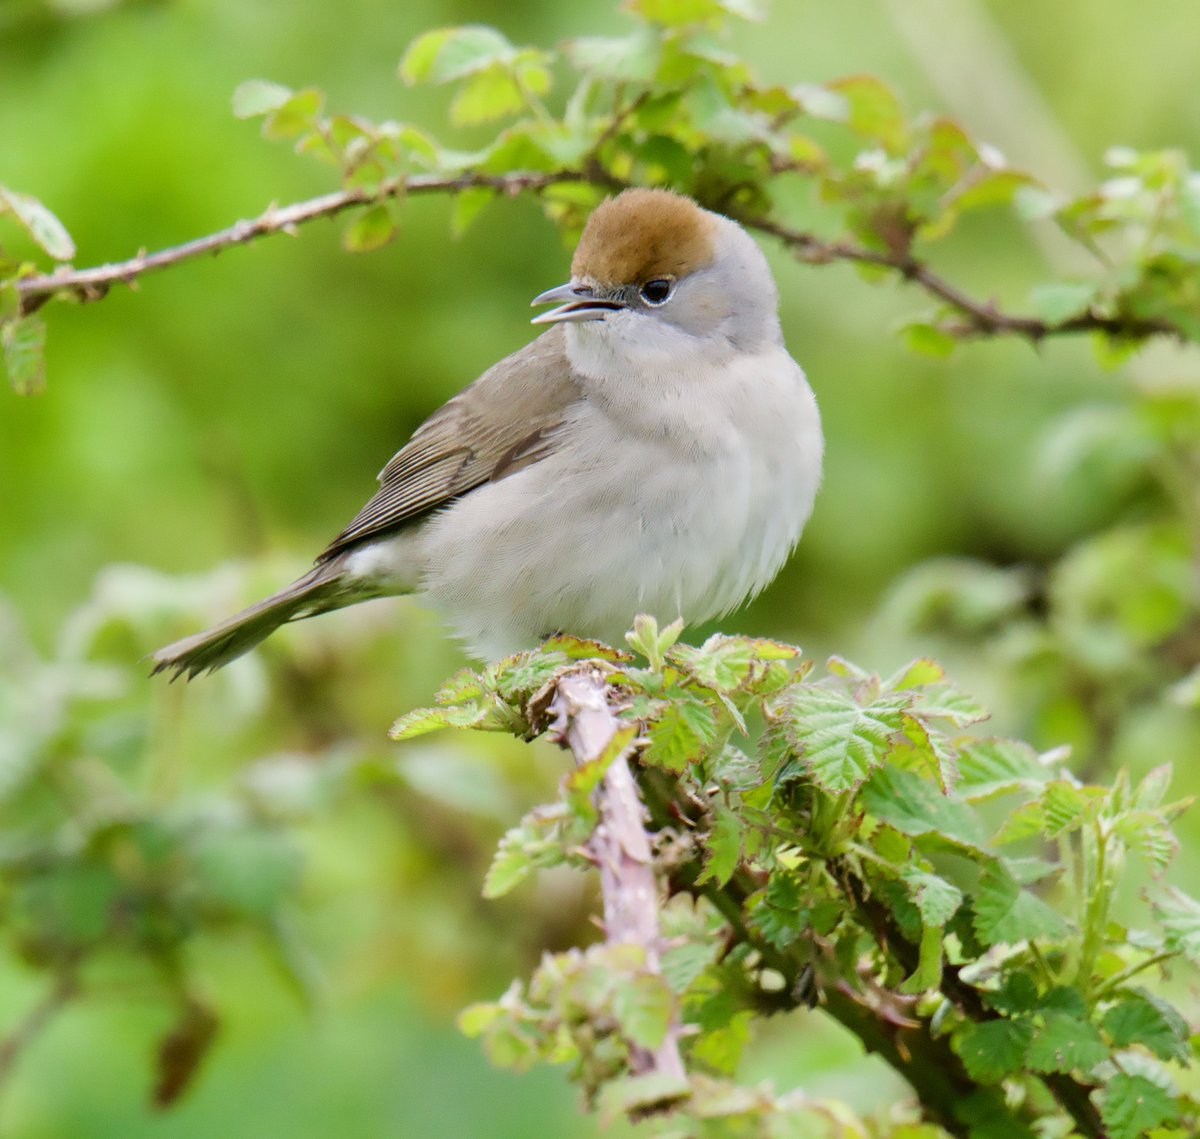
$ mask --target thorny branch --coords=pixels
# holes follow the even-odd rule
[[[69,295],[84,303],[102,299],[115,284],[132,285],[143,275],[277,233],[293,233],[299,225],[321,218],[330,218],[352,208],[409,194],[454,193],[484,188],[509,196],[540,193],[553,186],[568,183],[585,183],[617,191],[626,185],[594,161],[581,170],[497,175],[471,173],[450,177],[419,175],[390,178],[374,190],[343,190],[283,207],[271,207],[260,216],[183,244],[93,268],[79,270],[63,268],[51,274],[25,277],[17,283],[22,315],[34,312],[55,295]],[[1098,332],[1125,338],[1142,339],[1157,335],[1183,337],[1180,329],[1167,320],[1146,320],[1125,314],[1105,315],[1090,311],[1057,323],[1002,312],[991,302],[971,297],[907,252],[881,252],[847,241],[829,241],[766,217],[742,216],[737,219],[748,228],[779,240],[803,263],[817,265],[845,262],[871,265],[894,271],[943,303],[961,318],[945,330],[959,337],[1014,335],[1037,343],[1051,336]]]
[[[599,869],[603,902],[605,937],[610,944],[633,944],[644,949],[646,971],[661,973],[661,932],[659,920],[659,892],[649,839],[645,829],[646,813],[627,761],[634,733],[619,721],[609,703],[610,690],[602,673],[590,665],[560,677],[550,709],[555,718],[554,735],[571,750],[580,768],[592,763],[609,762],[596,796],[599,818],[587,850]],[[630,1067],[634,1075],[658,1074],[682,1080],[686,1077],[678,1042],[679,1026],[677,1018],[656,1050],[633,1049]],[[608,754],[613,747],[620,749],[610,760]]]

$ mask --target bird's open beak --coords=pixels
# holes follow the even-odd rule
[[[531,302],[532,307],[555,303],[557,307],[532,319],[531,324],[547,324],[561,322],[575,322],[601,320],[610,312],[626,307],[618,300],[597,298],[590,287],[568,283],[542,293]]]

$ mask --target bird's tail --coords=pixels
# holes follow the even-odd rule
[[[255,647],[283,624],[330,610],[364,597],[361,591],[347,590],[338,558],[316,567],[287,587],[208,630],[173,643],[152,654],[153,674],[172,670],[173,680],[184,674],[190,679],[202,672],[218,669]]]

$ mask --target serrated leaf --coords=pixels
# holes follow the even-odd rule
[[[57,261],[68,261],[74,257],[76,252],[74,242],[62,222],[44,205],[34,197],[0,186],[0,206],[7,206],[36,244]]]
[[[1019,741],[1000,738],[989,738],[963,742],[958,749],[959,792],[970,801],[981,801],[1006,792],[1021,789],[1032,789],[1052,779],[1052,773],[1040,762],[1037,754],[1029,745]]]
[[[1145,1077],[1118,1072],[1105,1086],[1100,1111],[1109,1139],[1143,1139],[1153,1128],[1179,1121],[1179,1109],[1172,1097],[1162,1088]]]
[[[1115,1050],[1139,1045],[1146,1048],[1161,1059],[1187,1064],[1191,1057],[1191,1049],[1188,1042],[1189,1032],[1187,1024],[1176,1010],[1164,1001],[1149,995],[1134,995],[1123,999],[1105,1013],[1101,1026],[1111,1039]]]
[[[597,641],[565,634],[557,634],[548,638],[542,643],[541,650],[545,653],[562,653],[567,659],[576,660],[600,659],[612,662],[629,662],[633,660],[632,654]]]
[[[1084,789],[1067,780],[1056,780],[1046,786],[1041,799],[1043,832],[1047,838],[1052,839],[1078,829],[1087,819],[1090,804],[1095,802],[1095,796],[1089,796]]]
[[[957,886],[936,874],[921,869],[913,865],[904,867],[901,877],[920,913],[923,921],[927,926],[942,927],[951,919],[963,902],[963,895]]]
[[[955,1050],[963,1061],[971,1078],[982,1083],[995,1083],[1024,1069],[1026,1052],[1033,1034],[1032,1024],[1026,1019],[1016,1020],[997,1019],[971,1024],[964,1033],[953,1041]]]
[[[973,897],[975,931],[985,945],[1014,944],[1042,937],[1054,939],[1063,937],[1067,931],[1066,922],[1058,913],[1029,891],[1021,888],[1015,877],[999,863],[993,863],[984,869]]]
[[[46,325],[39,315],[32,315],[0,325],[0,345],[9,382],[18,394],[31,395],[40,393],[45,387],[45,357]]]
[[[971,697],[949,684],[943,684],[923,688],[911,709],[912,714],[924,719],[945,720],[958,727],[965,727],[989,718],[987,710]]]
[[[780,783],[807,773],[818,786],[835,793],[856,789],[883,762],[893,738],[903,729],[903,711],[913,700],[908,694],[886,694],[861,707],[851,695],[831,688],[802,684],[789,689],[781,717],[788,740],[800,759],[788,764],[777,778]]]
[[[260,79],[252,79],[239,84],[232,95],[232,109],[236,118],[245,119],[266,114],[285,104],[293,95],[292,89],[276,83]]]
[[[471,728],[480,725],[489,714],[490,708],[483,704],[474,702],[465,704],[415,709],[403,715],[396,720],[389,732],[389,737],[394,740],[410,739],[445,728]]]
[[[354,253],[364,253],[374,251],[389,243],[397,234],[398,228],[391,209],[386,203],[378,202],[359,214],[346,229],[343,235],[342,245],[346,251]]]
[[[1037,1018],[1039,1022],[1027,1052],[1027,1063],[1032,1070],[1044,1073],[1081,1071],[1086,1073],[1109,1058],[1109,1051],[1096,1028],[1088,1022],[1064,1012],[1048,1011]]]
[[[522,843],[511,839],[513,832],[511,831],[502,838],[485,876],[482,892],[483,897],[490,900],[498,898],[506,894],[527,878],[534,868],[534,864]]]
[[[931,781],[913,773],[885,766],[874,773],[862,789],[862,802],[868,812],[879,820],[910,836],[933,835],[981,851],[986,840],[986,831],[979,818],[967,803],[955,797],[946,795]]]
[[[1179,842],[1170,827],[1157,812],[1150,811],[1134,811],[1120,815],[1113,825],[1113,833],[1129,849],[1138,853],[1146,860],[1155,876],[1161,875],[1173,860],[1179,848]]]
[[[719,887],[724,887],[738,866],[742,850],[742,827],[738,816],[732,811],[714,804],[712,808],[712,823],[702,842],[706,852],[703,870],[696,882],[701,883],[711,880]]]
[[[749,924],[776,948],[783,949],[797,938],[805,926],[799,884],[791,874],[777,870],[771,877],[766,890],[749,914]]]
[[[650,1050],[658,1048],[663,1042],[669,1029],[675,1009],[675,996],[662,977],[656,974],[640,973],[623,980],[614,993],[613,1010],[624,1035],[637,1046]]]
[[[680,696],[670,703],[648,730],[649,745],[644,754],[645,761],[673,772],[682,772],[692,762],[700,758],[715,738],[717,726],[715,714],[707,705],[690,697]]]
[[[1032,1010],[1038,1002],[1039,996],[1037,985],[1028,973],[1016,971],[1005,976],[999,988],[991,992],[985,991],[983,995],[991,1007],[1011,1017]]]

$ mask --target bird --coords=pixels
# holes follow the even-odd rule
[[[822,472],[823,438],[815,394],[783,342],[776,285],[764,253],[738,222],[668,189],[632,188],[607,198],[590,214],[574,254],[569,282],[537,295],[532,306],[555,305],[531,321],[548,328],[523,348],[499,362],[431,415],[380,472],[378,491],[296,582],[206,631],[152,653],[154,672],[191,677],[225,666],[287,623],[381,596],[416,593],[439,612],[471,656],[495,660],[562,632],[617,644],[639,612],[695,624],[726,615],[771,582],[792,552],[812,512]]]

